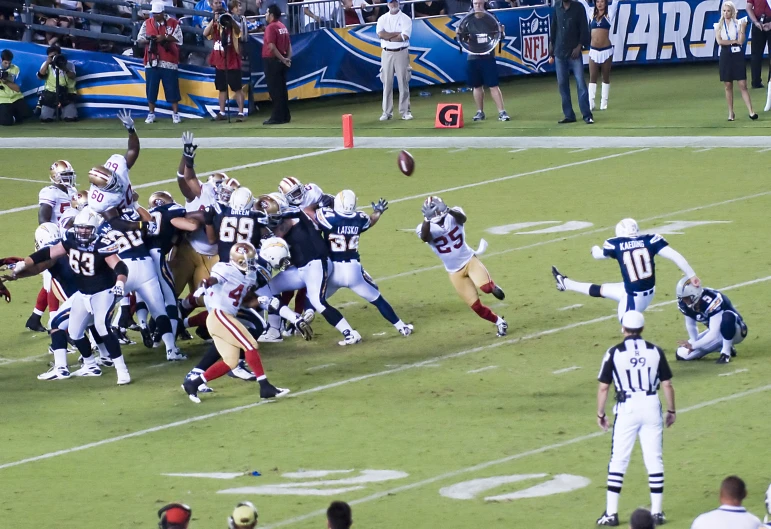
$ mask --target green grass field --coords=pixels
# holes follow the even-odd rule
[[[415,324],[415,334],[404,339],[370,306],[344,290],[330,299],[365,338],[359,346],[339,348],[338,333],[321,320],[313,324],[317,337],[309,343],[293,339],[260,347],[271,382],[293,389],[290,397],[274,403],[260,403],[256,385],[224,377],[197,407],[188,400],[178,385],[205,349],[199,340],[182,344],[192,360],[167,365],[162,352],[137,345],[124,348],[133,383],[119,388],[110,369],[102,377],[40,383],[34,377],[48,368],[47,336],[23,330],[41,281],[30,279],[10,284],[14,302],[1,304],[0,395],[0,529],[28,526],[87,529],[153,527],[159,506],[177,500],[193,506],[193,529],[220,529],[237,501],[251,500],[259,507],[261,527],[324,528],[323,511],[333,498],[353,503],[355,528],[591,527],[603,510],[610,435],[601,434],[595,423],[596,376],[604,350],[620,340],[615,302],[556,291],[549,268],[554,264],[574,279],[600,283],[620,281],[617,264],[592,260],[589,247],[613,235],[613,227],[621,217],[635,216],[642,229],[661,232],[689,261],[707,286],[726,290],[751,329],[731,364],[718,366],[713,355],[694,363],[673,362],[679,421],[665,433],[665,509],[672,529],[688,528],[697,514],[716,507],[719,480],[736,472],[749,484],[748,509],[760,515],[771,474],[762,463],[771,429],[762,416],[771,405],[766,318],[771,281],[765,232],[771,196],[768,179],[753,168],[767,166],[769,153],[757,148],[679,149],[414,149],[418,170],[408,179],[395,170],[396,153],[387,149],[358,149],[323,153],[298,145],[298,149],[199,150],[197,171],[251,165],[229,173],[256,192],[271,192],[285,174],[318,184],[328,193],[353,188],[362,207],[382,196],[392,204],[378,225],[361,238],[362,261],[400,317]],[[503,303],[487,295],[483,300],[509,321],[509,337],[496,339],[494,326],[478,318],[457,296],[436,256],[413,234],[425,195],[437,194],[468,213],[467,236],[473,248],[483,236],[490,244],[482,259],[507,296]],[[82,188],[88,169],[112,154],[95,140],[93,150],[0,150],[0,175],[24,181],[0,180],[1,255],[23,255],[32,251],[36,211],[32,206],[52,161],[66,156],[76,168]],[[678,86],[713,99],[692,102],[682,91],[668,92],[685,106],[667,110],[678,119],[691,119],[685,134],[764,134],[769,121],[725,123],[716,72],[698,67],[683,69]],[[660,258],[656,303],[646,312],[646,337],[664,347],[672,361],[676,342],[687,334],[673,301],[678,269]],[[579,134],[635,135],[632,124],[647,112],[623,109],[637,91],[629,70],[619,72],[612,110],[599,114],[596,126],[575,125]],[[174,180],[180,150],[146,149],[130,176],[145,200],[153,189],[164,188],[178,194]],[[635,507],[648,505],[647,476],[637,447],[621,495],[621,525]],[[119,136],[114,123],[84,123],[56,131],[77,136]],[[511,101],[548,99],[550,107],[533,110],[533,116],[560,117],[556,93],[511,95]],[[516,125],[524,107],[509,125],[490,121],[461,133],[489,135]],[[498,476],[506,483],[473,493],[462,483]],[[663,86],[674,70],[651,70],[640,84]],[[665,127],[662,107],[644,135],[680,134]],[[428,119],[420,116],[417,133],[394,128],[395,133],[441,137],[427,131]],[[571,490],[531,489],[553,479]],[[286,128],[296,135],[326,134],[326,124],[311,132]],[[14,131],[16,135],[44,133],[35,125]],[[553,127],[541,125],[528,133],[548,135]],[[503,226],[538,222],[542,224],[507,231]],[[253,125],[222,130],[261,133]],[[204,123],[198,134],[209,135],[214,126]],[[554,80],[526,80],[544,88]],[[556,231],[571,221],[575,231]]]

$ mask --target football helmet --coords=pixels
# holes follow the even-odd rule
[[[58,160],[51,165],[50,170],[50,179],[55,185],[75,186],[76,182],[76,174],[71,164],[65,160]]]
[[[164,205],[171,204],[175,202],[171,194],[165,191],[158,191],[151,194],[148,204],[150,209]]]
[[[240,187],[233,191],[230,198],[229,205],[232,211],[237,214],[244,214],[249,212],[252,208],[254,201],[252,193],[247,187]]]
[[[102,220],[101,217],[89,209],[83,209],[74,217],[73,228],[75,237],[80,243],[88,244],[95,240],[97,227],[101,224]]]
[[[238,503],[232,514],[228,519],[228,523],[229,529],[253,529],[257,524],[258,516],[258,512],[255,506],[251,502],[246,501]]]
[[[283,178],[279,185],[278,191],[283,194],[290,205],[296,206],[301,204],[305,194],[305,186],[295,177],[290,177]]]
[[[119,180],[115,172],[103,166],[95,166],[89,172],[89,179],[90,183],[105,192],[112,193],[118,193],[122,191]]]
[[[71,198],[70,205],[73,209],[80,211],[88,204],[88,190],[81,190],[75,192]]]
[[[257,258],[257,252],[254,246],[248,242],[241,242],[233,245],[230,251],[230,262],[243,273],[256,270]]]
[[[207,182],[211,184],[215,190],[215,194],[219,192],[219,190],[222,185],[229,177],[224,173],[218,172],[210,175]]]
[[[281,221],[280,215],[282,208],[277,198],[272,195],[279,195],[282,201],[284,201],[283,195],[279,193],[274,193],[270,195],[261,195],[254,200],[253,207],[255,211],[259,211],[265,213],[268,217],[267,225],[271,227],[276,227]]]
[[[678,282],[676,286],[676,295],[679,301],[683,301],[691,309],[698,301],[701,297],[704,289],[700,286],[696,286],[691,282],[691,278],[682,277]]]
[[[239,181],[233,178],[227,178],[221,185],[217,193],[217,202],[223,205],[228,205],[232,194],[235,190],[241,187]]]
[[[626,218],[621,220],[616,226],[615,231],[616,237],[637,237],[639,229],[636,221],[630,218]]]
[[[278,270],[285,270],[290,264],[291,253],[288,246],[284,239],[277,237],[271,237],[263,241],[259,253],[260,257],[271,265],[272,268]]]
[[[48,246],[50,246],[60,239],[60,232],[57,224],[49,222],[40,224],[35,232],[35,247],[36,251]]]
[[[357,201],[355,193],[353,191],[346,189],[337,194],[334,199],[334,211],[341,216],[352,217],[356,212],[356,205]]]
[[[433,223],[441,223],[447,213],[447,207],[441,198],[437,196],[429,196],[424,202],[424,208],[429,208],[433,206],[433,213],[430,217],[426,217]]]

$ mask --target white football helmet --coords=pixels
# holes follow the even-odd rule
[[[73,227],[76,239],[80,242],[86,244],[91,243],[96,237],[96,231],[98,227],[102,222],[102,217],[91,210],[91,209],[87,208],[80,211],[74,218]]]
[[[447,209],[443,201],[440,197],[436,196],[429,196],[424,202],[424,206],[428,206],[431,204],[438,206],[438,207],[435,213],[429,220],[433,223],[441,223],[447,213]],[[440,212],[438,208],[444,206],[442,209],[445,211]]]
[[[50,179],[55,184],[75,187],[76,179],[76,174],[70,162],[63,160],[58,160],[51,165],[50,170]]]
[[[233,178],[228,178],[220,187],[217,194],[217,202],[223,205],[229,205],[230,198],[233,192],[237,189],[241,187],[239,181]]]
[[[242,186],[234,191],[231,195],[229,205],[232,211],[237,214],[244,214],[249,212],[252,208],[254,201],[252,193],[248,188]]]
[[[676,286],[676,294],[677,298],[685,303],[688,307],[692,308],[701,297],[704,289],[700,286],[696,286],[691,282],[691,278],[682,277],[678,282]]]
[[[346,189],[337,194],[334,200],[334,211],[341,216],[352,217],[356,212],[356,207],[357,199],[354,192]]]
[[[283,194],[290,205],[296,206],[301,204],[305,194],[305,187],[297,178],[289,176],[281,180],[278,191]]]
[[[35,247],[36,251],[48,246],[52,245],[61,238],[59,228],[56,223],[46,222],[39,225],[35,232]]]
[[[273,269],[279,270],[283,270],[289,266],[291,255],[287,244],[284,239],[277,237],[272,237],[263,240],[259,252],[259,256],[271,265]]]
[[[637,222],[633,219],[629,218],[625,218],[620,221],[616,226],[615,231],[616,237],[637,237],[639,230]]]
[[[115,172],[103,166],[95,166],[89,172],[89,182],[104,192],[118,193],[123,192],[118,178]]]

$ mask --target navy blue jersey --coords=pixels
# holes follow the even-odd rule
[[[360,234],[370,228],[370,217],[362,212],[357,212],[349,217],[338,214],[333,209],[325,207],[317,210],[317,220],[324,238],[328,242],[331,261],[339,261],[360,260],[358,249]]]
[[[259,289],[267,285],[270,280],[272,276],[272,266],[266,261],[258,255],[257,258],[257,272],[255,284],[255,290]]]
[[[75,272],[73,270],[70,265],[69,256],[63,256],[57,259],[52,267],[48,269],[53,279],[57,281],[68,298],[73,296],[78,290],[78,285]]]
[[[682,300],[678,300],[678,308],[684,315],[693,319],[707,326],[711,317],[723,311],[731,311],[741,318],[739,314],[733,306],[729,298],[717,290],[713,289],[704,288],[701,296],[697,302],[692,307],[688,307]]]
[[[185,208],[179,204],[173,203],[155,207],[149,210],[154,222],[158,225],[158,232],[154,235],[147,237],[145,242],[149,249],[159,249],[162,256],[166,256],[171,250],[180,231],[170,222],[174,219],[185,216],[186,212]]]
[[[647,234],[634,237],[617,237],[606,240],[603,246],[603,252],[605,256],[616,259],[619,263],[626,291],[629,294],[650,290],[655,286],[655,265],[654,256],[669,244],[661,235],[656,234],[652,235]]]
[[[146,246],[142,237],[141,231],[137,230],[130,230],[125,227],[126,222],[136,222],[140,220],[138,214],[132,210],[127,210],[118,218],[107,220],[101,224],[97,231],[97,235],[110,241],[117,244],[119,248],[118,255],[123,259],[132,259],[145,258],[150,256],[148,247]]]
[[[117,253],[117,248],[111,240],[102,237],[98,237],[89,244],[84,244],[77,240],[73,228],[67,231],[62,243],[67,253],[66,257],[70,267],[75,276],[75,283],[77,290],[85,294],[95,294],[110,288],[115,285],[116,275],[105,260],[108,256]]]
[[[292,260],[292,264],[299,268],[305,266],[312,260],[325,259],[329,257],[329,250],[326,242],[317,228],[313,220],[303,211],[297,208],[288,208],[286,212],[281,217],[297,219],[299,221],[294,224],[283,238],[289,244]]]
[[[261,230],[263,223],[267,221],[267,217],[259,212],[236,213],[228,206],[219,206],[213,221],[214,229],[218,239],[218,253],[221,262],[228,262],[230,258],[230,250],[235,243],[250,242],[255,248],[259,248],[261,241]]]

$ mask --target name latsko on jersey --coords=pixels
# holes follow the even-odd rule
[[[355,260],[361,260],[358,250],[360,235],[370,228],[370,217],[361,211],[349,217],[337,214],[333,209],[324,207],[318,210],[316,217],[318,223],[321,228],[323,236],[329,245],[331,260],[336,262]]]

